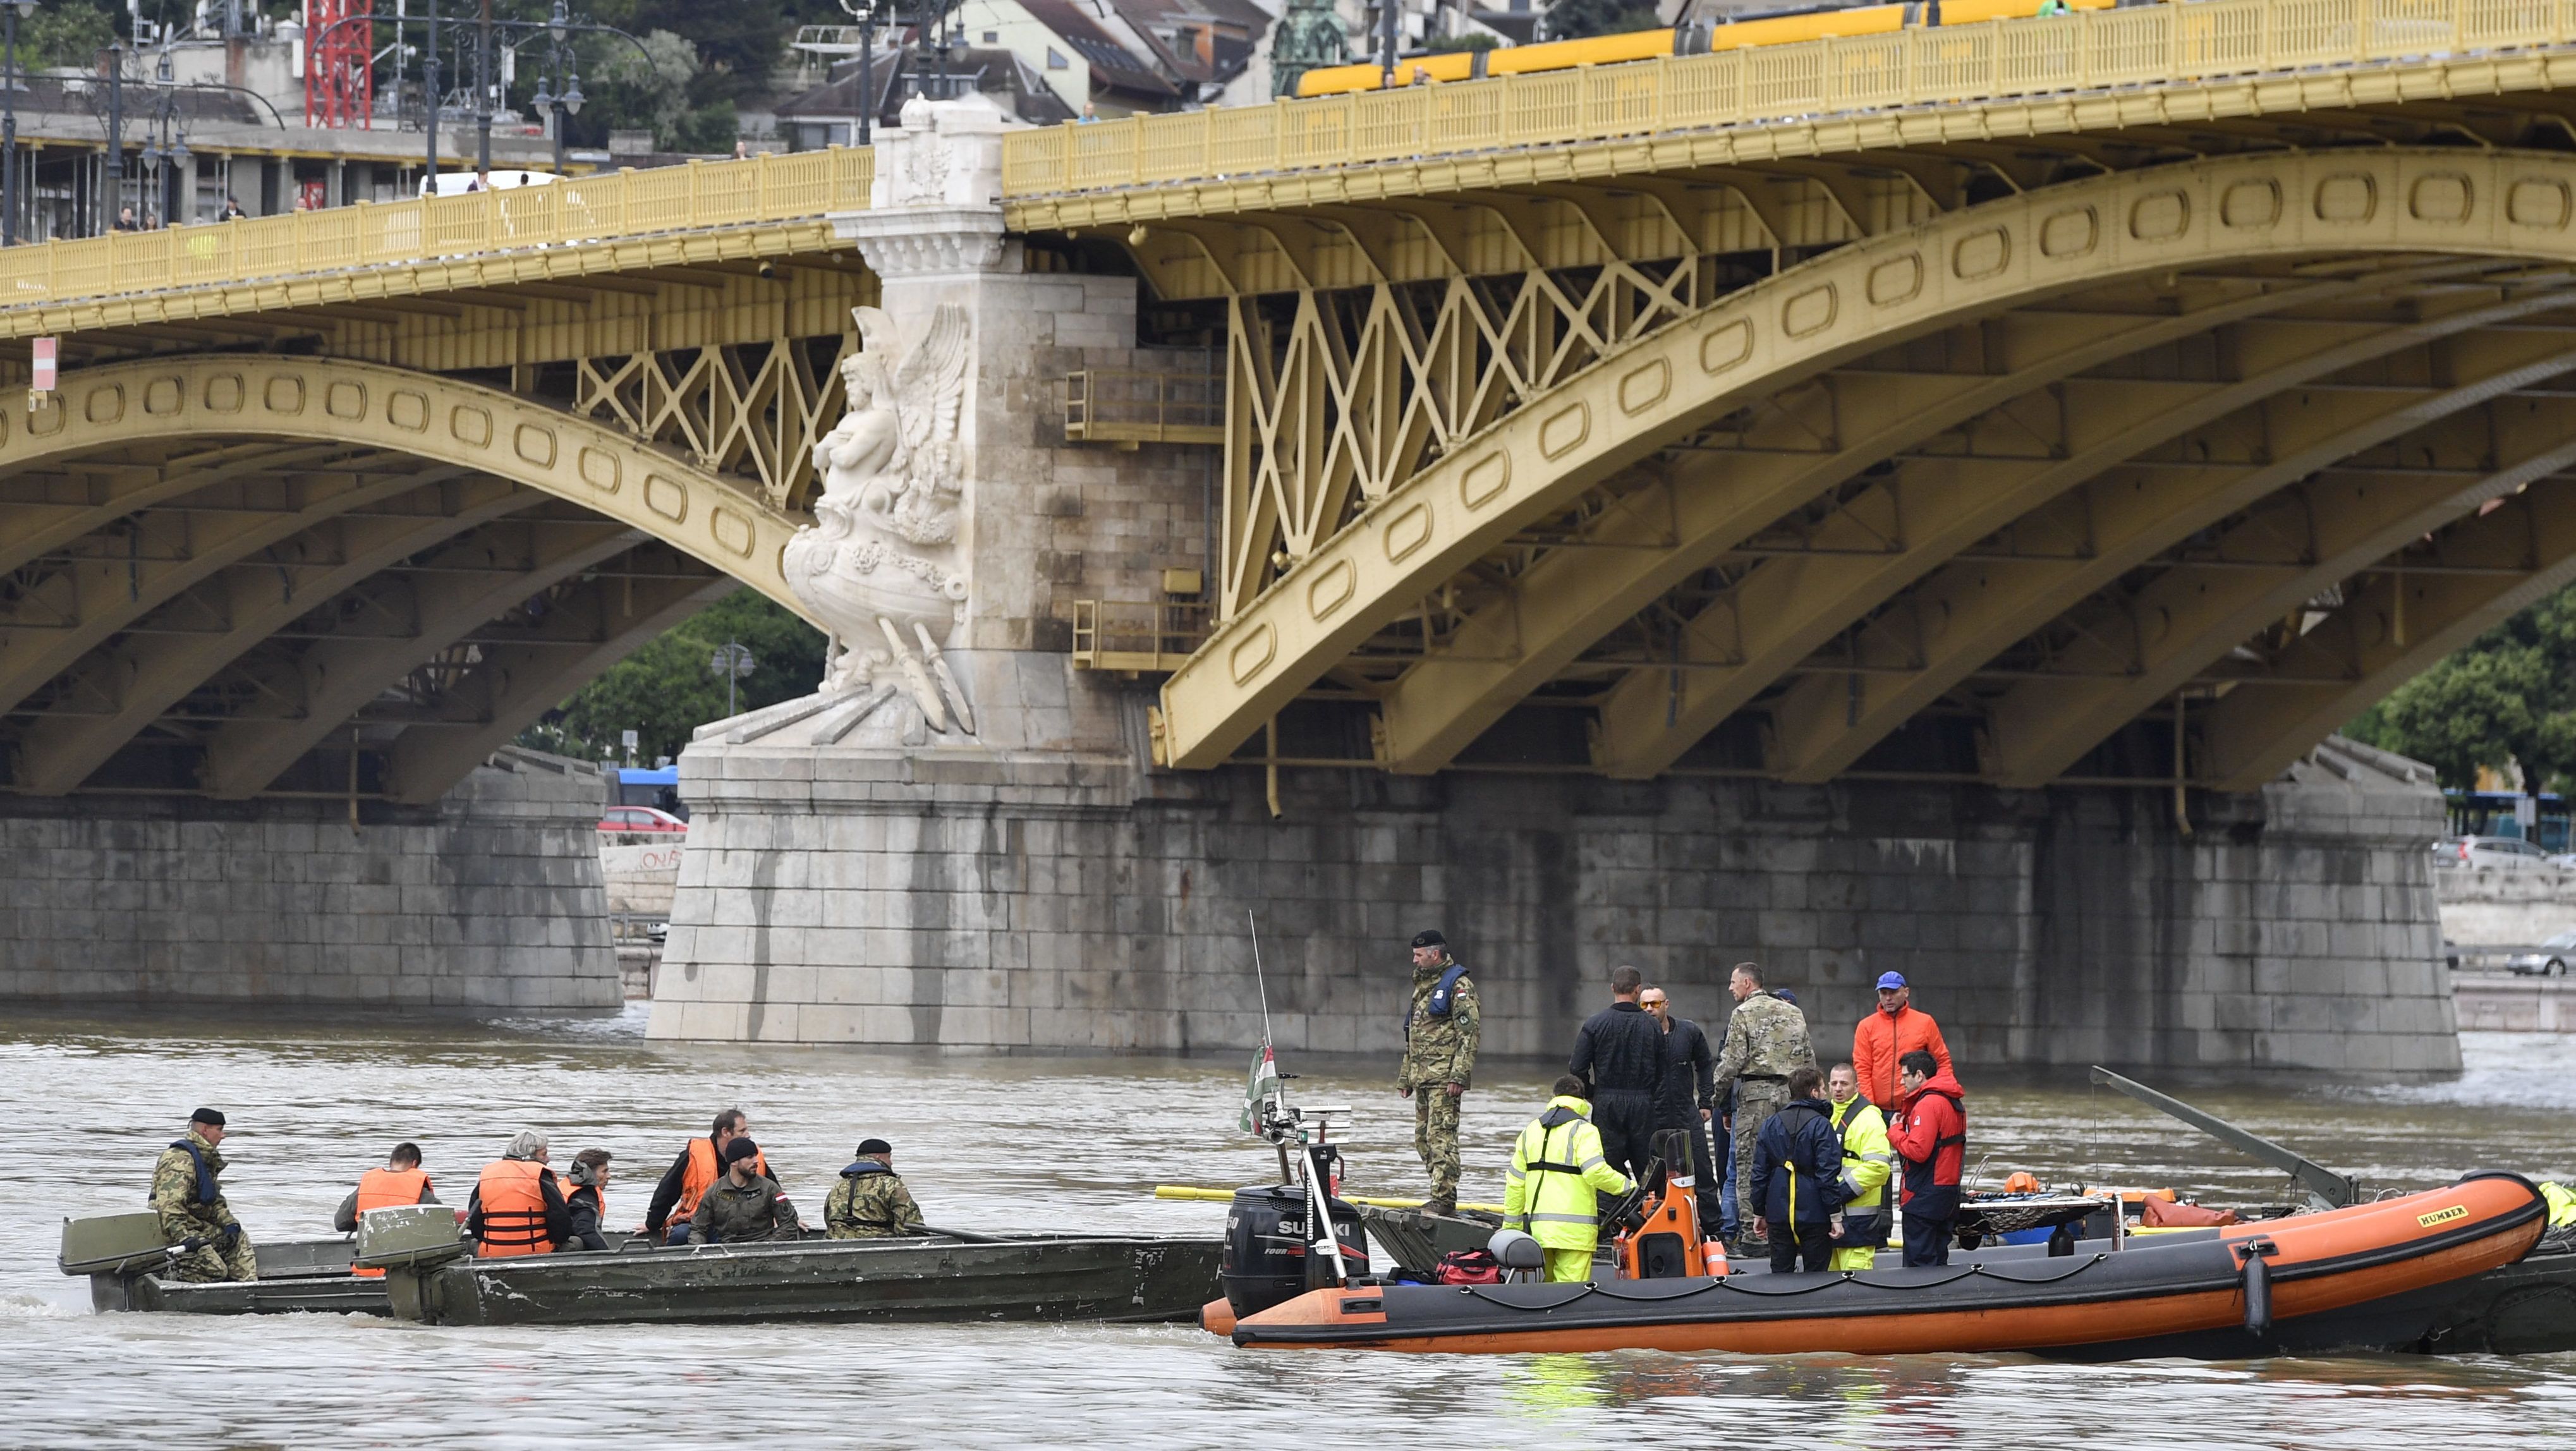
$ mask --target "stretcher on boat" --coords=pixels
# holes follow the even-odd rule
[[[2445,1188],[2317,1214],[2124,1244],[2120,1249],[2054,1255],[2021,1247],[1944,1268],[1614,1279],[1578,1284],[1413,1285],[1357,1282],[1313,1290],[1235,1321],[1232,1339],[1254,1348],[1370,1348],[1454,1353],[1647,1349],[1775,1354],[2029,1351],[2073,1358],[2212,1357],[2402,1345],[2421,1340],[2473,1279],[2521,1260],[2542,1234],[2546,1208],[2536,1186],[2519,1175],[2483,1172]]]

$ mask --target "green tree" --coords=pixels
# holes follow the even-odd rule
[[[1634,0],[1559,0],[1548,7],[1541,22],[1545,40],[1577,39],[1663,28],[1655,5]]]
[[[744,589],[658,637],[591,682],[519,737],[522,744],[587,760],[624,759],[620,735],[629,728],[639,732],[638,757],[645,762],[678,753],[697,727],[726,716],[726,680],[708,669],[714,651],[731,639],[752,651],[756,669],[736,685],[736,711],[742,712],[812,693],[821,679],[827,640],[820,632],[756,591]]]
[[[2479,768],[2520,764],[2528,791],[2563,788],[2576,774],[2576,587],[2520,612],[2398,689],[2344,728],[2350,737],[2432,764],[2446,788],[2473,789]]]
[[[688,40],[669,30],[656,29],[640,37],[645,54],[638,54],[636,47],[619,41],[609,49],[584,116],[603,136],[608,129],[651,129],[659,146],[679,148],[682,122],[691,114],[686,90],[700,68],[697,50]]]
[[[87,68],[94,64],[97,53],[117,41],[125,14],[121,4],[112,10],[101,0],[59,0],[41,7],[18,26],[21,65],[34,69],[68,66]]]

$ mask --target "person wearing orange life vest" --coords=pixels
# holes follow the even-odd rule
[[[546,1164],[549,1140],[531,1129],[514,1136],[502,1158],[484,1167],[468,1206],[467,1235],[477,1243],[477,1258],[503,1258],[549,1253],[571,1238],[571,1216],[558,1180]]]
[[[339,1204],[334,1225],[343,1234],[357,1230],[359,1216],[373,1208],[439,1203],[428,1174],[423,1170],[421,1152],[416,1144],[407,1141],[394,1146],[384,1167],[366,1171],[356,1188]]]
[[[421,1166],[421,1153],[416,1144],[407,1141],[394,1146],[384,1167],[366,1171],[356,1188],[342,1201],[335,1216],[335,1228],[350,1234],[358,1228],[360,1217],[370,1209],[439,1203],[429,1177]],[[382,1269],[353,1269],[355,1276],[370,1278],[383,1276]]]
[[[749,1134],[747,1115],[738,1106],[715,1115],[709,1137],[692,1139],[657,1184],[643,1227],[644,1233],[661,1235],[667,1225],[669,1244],[687,1243],[691,1221],[704,1195],[726,1171],[720,1154],[734,1139]],[[763,1153],[754,1163],[754,1174],[772,1177]]]
[[[613,1249],[604,1232],[605,1190],[610,1178],[610,1152],[592,1147],[575,1155],[567,1176],[569,1183],[565,1196],[570,1220],[570,1236],[558,1246],[558,1251],[608,1251]]]

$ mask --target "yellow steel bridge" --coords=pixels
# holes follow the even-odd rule
[[[1259,756],[1385,767],[1956,778],[2022,785],[2098,777],[2254,784],[2415,671],[2576,572],[2576,0],[2208,0],[1851,37],[1014,134],[1004,142],[1002,214],[1014,234],[1114,248],[1158,299],[1224,315],[1223,400],[1130,427],[1087,411],[1081,433],[1129,446],[1222,440],[1221,545],[1205,623],[1149,600],[1159,753],[1183,769]],[[63,337],[68,373],[48,407],[0,415],[0,679],[12,790],[334,791],[354,758],[371,793],[425,800],[591,673],[738,580],[785,600],[777,553],[811,496],[810,442],[838,411],[831,371],[878,286],[828,220],[867,204],[870,154],[835,151],[37,247],[0,254],[0,338]],[[1086,616],[1087,663],[1114,664],[1106,601]]]

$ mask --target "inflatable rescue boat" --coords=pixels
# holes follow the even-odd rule
[[[2086,1360],[2168,1355],[2213,1358],[2410,1343],[2461,1294],[2461,1282],[2522,1259],[2545,1229],[2546,1205],[2534,1183],[2518,1175],[2488,1171],[2439,1190],[2158,1241],[2130,1239],[2117,1249],[1927,1268],[1841,1272],[1598,1278],[1589,1283],[1353,1284],[1312,1290],[1235,1319],[1230,1336],[1240,1347],[1336,1347],[1460,1353],[1658,1350],[1764,1354],[2024,1351]]]

